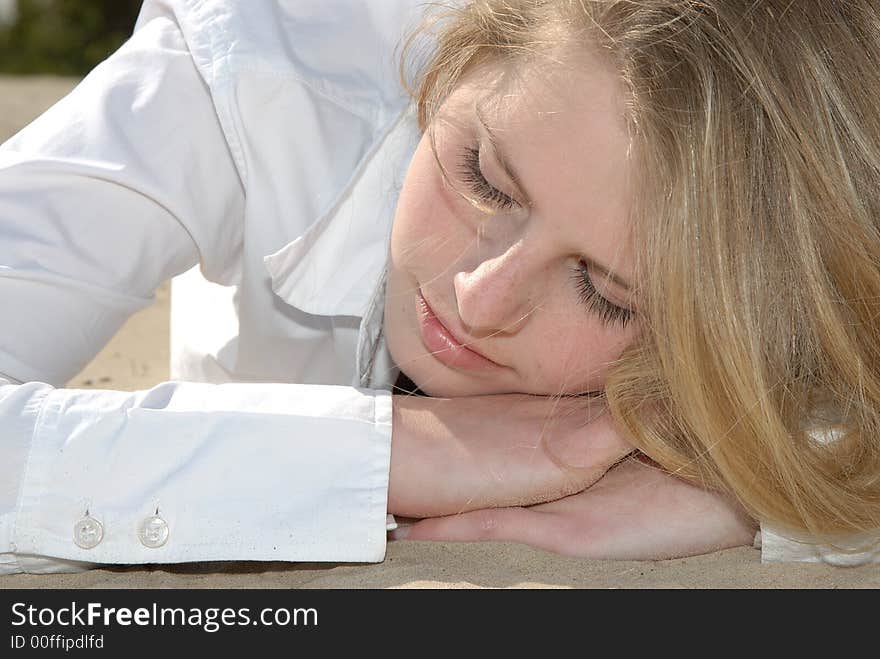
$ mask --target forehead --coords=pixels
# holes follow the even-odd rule
[[[454,96],[451,109],[458,119],[470,124],[479,115],[497,139],[505,157],[516,171],[536,213],[542,220],[591,247],[589,252],[630,280],[630,251],[629,238],[632,191],[632,152],[630,135],[625,115],[626,106],[624,88],[621,78],[604,59],[583,49],[519,63],[487,65],[467,76]]]

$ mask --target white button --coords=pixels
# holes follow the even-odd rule
[[[100,522],[88,515],[87,515],[74,524],[74,541],[77,546],[85,549],[89,549],[93,548],[99,544],[103,537],[103,528]]]
[[[165,544],[169,536],[169,528],[165,520],[157,515],[153,515],[144,519],[139,530],[139,539],[144,546],[151,548],[158,548]]]

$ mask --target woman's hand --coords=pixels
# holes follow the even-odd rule
[[[555,500],[582,491],[600,478],[610,466],[619,461],[633,450],[615,429],[603,402],[585,397],[553,398],[520,394],[505,394],[445,399],[413,396],[394,396],[388,511],[394,514],[410,517],[434,517],[487,508],[530,505]]]
[[[403,526],[393,534],[393,538],[448,541],[481,541],[488,540],[520,542],[562,554],[592,558],[631,559],[662,559],[695,555],[736,546],[751,545],[758,526],[737,504],[719,495],[689,484],[635,458],[629,458],[614,468],[587,490],[559,500],[526,508],[516,507],[480,510],[463,514],[419,521],[411,526]]]

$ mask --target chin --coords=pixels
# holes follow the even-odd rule
[[[504,389],[499,385],[484,381],[475,381],[460,373],[439,364],[420,364],[412,359],[397,361],[392,350],[392,359],[395,364],[404,363],[414,364],[412,368],[403,370],[421,392],[431,397],[444,398],[451,398],[502,393],[509,393],[509,389]]]
[[[475,395],[472,391],[472,387],[463,386],[450,381],[449,375],[444,373],[436,374],[426,374],[418,372],[419,369],[415,369],[416,372],[405,371],[407,375],[419,389],[421,391],[428,396],[442,398],[452,398],[471,395]]]
[[[416,372],[407,374],[413,382],[428,396],[442,398],[449,398],[517,393],[517,391],[499,382],[481,379],[473,379],[464,374],[439,366],[440,371],[431,373]]]

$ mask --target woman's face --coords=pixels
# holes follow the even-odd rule
[[[547,395],[602,390],[608,366],[633,339],[639,324],[628,284],[632,284],[628,218],[630,207],[629,148],[620,83],[614,73],[588,55],[569,69],[530,66],[512,82],[486,67],[468,76],[447,99],[433,123],[436,157],[427,131],[412,159],[400,196],[393,225],[384,322],[386,338],[394,362],[427,394],[446,397],[517,392]],[[479,208],[456,191],[479,201]]]

